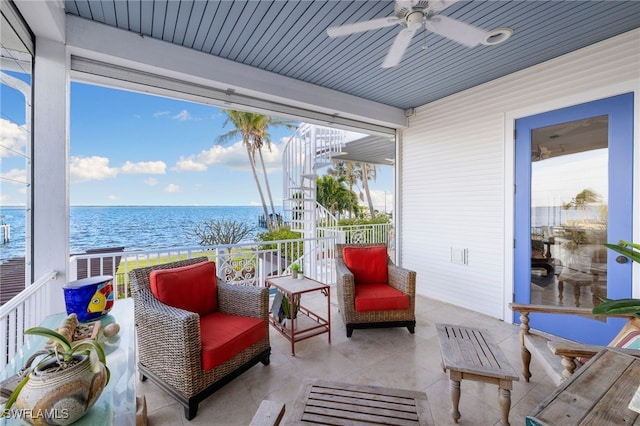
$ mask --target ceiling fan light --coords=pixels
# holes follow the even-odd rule
[[[513,30],[509,28],[498,28],[493,30],[487,31],[486,38],[480,42],[484,45],[496,45],[504,42],[512,36]]]

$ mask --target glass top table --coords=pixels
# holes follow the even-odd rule
[[[128,298],[116,300],[109,314],[101,318],[101,330],[109,323],[117,322],[120,326],[120,331],[116,336],[106,339],[100,330],[99,340],[103,345],[107,359],[107,365],[111,373],[110,381],[92,408],[73,425],[136,425],[136,392],[135,388],[136,352],[133,299]],[[18,372],[32,353],[43,348],[48,338],[44,337],[31,335],[22,348],[0,374],[0,381]],[[66,317],[66,313],[60,313],[49,316],[42,322],[41,326],[56,329]],[[20,420],[13,418],[0,419],[0,425],[24,425]]]

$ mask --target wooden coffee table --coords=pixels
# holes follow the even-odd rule
[[[617,349],[607,348],[600,352],[559,387],[544,401],[533,410],[526,418],[526,426],[562,425],[567,426],[590,425],[640,425],[640,415],[627,407],[639,386],[640,368],[640,351],[631,351],[623,352]]]
[[[317,380],[308,380],[303,384],[300,396],[295,402],[291,415],[286,419],[286,424],[297,425],[308,422],[312,424],[359,425],[385,424],[390,425],[412,425],[429,426],[434,424],[427,397],[423,392],[374,386],[364,386],[331,381]]]
[[[448,324],[436,324],[441,351],[444,371],[448,370],[451,383],[452,413],[453,420],[457,423],[461,416],[459,411],[460,389],[460,383],[463,379],[479,381],[498,385],[499,404],[501,411],[501,420],[503,425],[510,425],[508,420],[511,403],[512,380],[519,380],[517,374],[495,342],[487,332],[478,329]]]

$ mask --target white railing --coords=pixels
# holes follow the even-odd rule
[[[318,238],[241,243],[232,245],[202,246],[179,248],[173,248],[143,251],[131,251],[74,255],[70,260],[70,280],[76,275],[78,261],[84,259],[94,265],[99,262],[100,268],[87,268],[87,275],[113,275],[117,298],[128,297],[130,293],[128,274],[132,269],[183,259],[205,256],[216,263],[216,268],[219,279],[241,285],[264,286],[266,279],[271,276],[289,273],[289,267],[294,261],[303,262],[306,276],[331,285],[335,281],[333,267],[335,240],[332,236]]]
[[[327,209],[321,204],[316,202],[316,217],[318,229],[321,228],[325,228],[336,229],[338,226],[338,219]],[[315,236],[323,236],[318,234]]]
[[[37,325],[41,323],[45,316],[47,300],[46,299],[47,284],[56,278],[57,272],[53,271],[46,274],[30,285],[9,301],[0,308],[0,342],[4,342],[0,347],[0,370],[4,368],[9,361],[14,357],[16,353],[23,345],[25,341],[24,331],[29,328]]]
[[[392,239],[390,235],[391,226],[387,223],[380,224],[354,225],[348,225],[338,226],[324,235],[327,236],[334,236],[337,243],[346,244],[354,244],[379,243],[389,245]]]

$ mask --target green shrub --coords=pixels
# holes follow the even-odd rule
[[[257,234],[257,241],[266,242],[270,241],[293,240],[301,239],[301,233],[293,231],[287,226],[283,226],[278,229]],[[282,256],[284,256],[287,260],[294,261],[302,256],[304,252],[303,247],[304,246],[303,242],[295,242],[290,244],[286,244],[283,250]],[[260,250],[273,250],[277,249],[277,244],[267,244],[260,244]]]
[[[356,225],[377,224],[383,224],[390,223],[391,220],[389,216],[385,215],[379,215],[372,218],[353,218],[341,219],[337,222],[339,226],[352,226]]]

